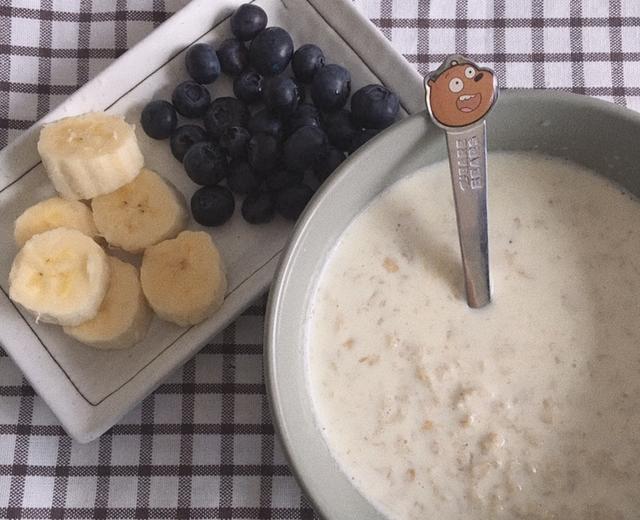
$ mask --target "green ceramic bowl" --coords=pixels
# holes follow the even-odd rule
[[[308,385],[304,334],[315,283],[330,251],[348,225],[376,195],[398,180],[425,166],[446,158],[444,135],[422,113],[403,120],[373,139],[345,162],[326,183],[303,214],[284,255],[270,295],[265,336],[265,372],[273,419],[293,472],[320,515],[329,520],[380,520],[384,518],[354,487],[335,462],[316,423]],[[540,91],[506,91],[487,120],[489,150],[535,151],[572,160],[614,180],[636,195],[640,197],[640,115],[609,103],[577,95]]]

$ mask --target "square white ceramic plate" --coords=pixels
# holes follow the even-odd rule
[[[224,327],[270,285],[281,252],[292,230],[291,224],[279,218],[267,225],[251,226],[243,221],[237,208],[231,221],[221,227],[208,229],[221,251],[228,271],[229,289],[223,308],[214,316],[197,326],[181,328],[155,318],[145,341],[128,350],[104,352],[81,345],[63,334],[59,327],[37,323],[8,299],[8,275],[16,249],[13,239],[13,221],[25,208],[55,193],[40,162],[36,147],[40,126],[39,122],[0,154],[0,318],[0,342],[39,394],[52,409],[68,433],[78,441],[87,442],[99,436],[156,387],[168,373],[192,357],[206,341]],[[42,122],[90,111],[102,110],[124,115],[129,122],[138,123],[141,108],[152,98],[169,99],[174,86],[185,79],[184,52],[188,46],[200,41],[215,44],[231,36],[228,17],[243,0],[194,0],[47,116]],[[269,14],[269,25],[279,25],[291,32],[296,47],[310,41],[322,47],[329,61],[342,64],[351,71],[353,90],[378,81],[400,95],[402,116],[423,110],[422,80],[412,67],[396,52],[373,25],[365,19],[345,0],[255,0]],[[138,127],[137,133],[147,166],[163,175],[179,188],[188,200],[197,187],[188,179],[181,166],[170,154],[168,143],[150,140]],[[229,78],[221,78],[211,87],[212,97],[232,94]],[[204,229],[191,221],[190,227]]]

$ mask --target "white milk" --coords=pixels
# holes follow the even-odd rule
[[[489,219],[493,304],[479,311],[466,307],[448,165],[442,162],[397,183],[371,204],[348,228],[321,275],[307,333],[309,378],[319,424],[335,459],[364,495],[393,519],[483,520],[494,519],[620,520],[640,518],[640,203],[607,180],[571,163],[538,155],[492,153],[489,162]]]

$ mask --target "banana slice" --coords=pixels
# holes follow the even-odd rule
[[[38,143],[38,149],[47,173],[55,188],[62,197],[73,200],[88,199],[114,191],[123,185],[132,181],[138,174],[144,163],[142,154],[138,146],[133,126],[126,123],[123,118],[97,112],[62,119],[46,125],[42,129]]]
[[[141,282],[143,291],[150,305],[159,317],[182,326],[194,325],[202,321],[219,309],[223,302],[227,281],[220,255],[210,236],[204,232],[183,231],[175,239],[167,240],[146,249],[141,266]]]
[[[95,317],[106,293],[110,275],[109,265],[106,254],[96,242],[78,230],[63,228],[57,228],[36,235],[27,241],[14,260],[9,276],[10,290],[10,298],[21,305],[36,316],[39,321],[65,325],[77,325]]]
[[[178,191],[155,172],[143,168],[135,180],[112,193],[95,198],[92,202],[95,223],[99,232],[109,244],[134,253],[140,252],[152,245],[166,239],[175,237],[186,225],[188,215],[183,197]]]
[[[109,257],[110,279],[108,289],[97,314],[93,319],[76,326],[64,326],[64,332],[81,342],[98,349],[127,349],[142,340],[146,334],[152,317],[151,311],[142,292],[137,269],[133,266],[114,257]]]
[[[80,201],[63,199],[59,197],[53,197],[42,201],[27,209],[15,220],[14,235],[17,246],[21,247],[33,236],[42,232],[61,227],[76,229],[92,238],[96,237],[97,232],[90,209]]]

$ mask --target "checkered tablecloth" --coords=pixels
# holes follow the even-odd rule
[[[72,442],[0,348],[0,518],[222,518],[226,519],[315,518],[312,510],[291,476],[271,425],[262,377],[262,333],[265,300],[260,300],[99,440],[85,446]],[[633,108],[640,109],[640,2],[636,0],[356,0],[358,6],[422,74],[438,66],[446,54],[458,52],[496,69],[502,87],[556,88],[599,97]],[[188,0],[0,0],[0,149],[182,6]]]

